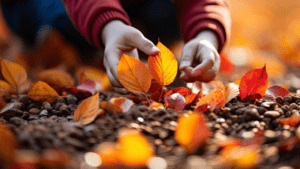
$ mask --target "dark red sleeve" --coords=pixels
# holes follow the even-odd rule
[[[99,48],[103,48],[100,38],[102,27],[107,23],[112,20],[120,20],[129,25],[130,21],[128,15],[122,7],[119,0],[63,0],[65,4],[67,10],[73,22],[77,28],[86,38],[91,44],[95,45]]]
[[[231,20],[229,8],[229,0],[175,0],[175,4],[176,4],[180,19],[181,20],[183,37],[185,41],[188,41],[194,37],[202,30],[206,29],[210,29],[214,31],[218,35],[219,43],[219,51],[221,51],[225,43],[229,39],[230,35],[231,27]]]

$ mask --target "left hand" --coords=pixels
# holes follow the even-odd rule
[[[219,71],[220,63],[220,58],[219,54],[217,50],[219,45],[218,39],[216,35],[213,31],[209,30],[202,30],[196,37],[192,39],[184,46],[182,50],[182,54],[179,68],[182,72],[180,76],[181,79],[187,82],[192,82],[197,81],[208,82],[214,79]]]

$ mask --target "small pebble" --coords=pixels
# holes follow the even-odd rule
[[[275,119],[279,117],[280,115],[280,113],[276,111],[268,111],[266,112],[265,112],[264,116],[270,118]]]

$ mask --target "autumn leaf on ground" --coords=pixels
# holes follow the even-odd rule
[[[266,66],[262,67],[264,68],[259,69],[255,69],[248,72],[242,77],[240,84],[240,97],[242,101],[252,100],[259,99],[263,97],[267,89],[268,85],[268,75],[266,71]]]
[[[118,152],[118,159],[123,166],[131,167],[133,168],[137,168],[146,166],[147,162],[150,158],[154,156],[154,151],[152,147],[149,143],[145,136],[140,133],[139,131],[132,129],[121,129],[118,135],[119,142],[120,146],[120,148]]]
[[[206,126],[206,122],[203,116],[199,113],[194,112],[190,112],[184,114],[180,116],[177,122],[178,124],[177,128],[175,132],[175,138],[178,143],[185,148],[187,152],[191,154],[192,153],[196,151],[199,147],[201,147],[210,136],[210,131],[208,127]]]
[[[187,106],[194,104],[199,101],[199,100],[202,96],[202,94],[201,90],[197,93],[192,93],[189,95],[185,97],[186,105]]]
[[[143,63],[139,60],[129,56],[125,54],[122,54],[118,67],[118,77],[122,85],[127,89],[132,92],[138,92],[147,93],[150,87],[151,83],[152,76],[151,75],[145,64]]]
[[[149,106],[149,110],[153,110],[164,109],[164,105],[160,103],[154,101],[153,100]]]
[[[224,106],[225,102],[225,98],[224,93],[221,89],[215,89],[211,91],[207,94],[207,95],[203,97],[198,101],[196,106],[194,110],[197,111],[201,111],[205,112],[207,110],[213,111],[215,108]]]
[[[183,96],[189,95],[191,92],[189,89],[183,87],[179,87],[174,89],[173,89],[169,91],[164,94],[164,98],[171,95],[175,93],[178,93]]]
[[[96,93],[95,95],[88,98],[81,102],[79,106],[77,108],[74,113],[74,120],[81,123],[85,125],[90,123],[94,121],[96,117],[102,113],[104,113],[104,110],[100,109],[99,108],[99,93]]]
[[[280,86],[275,85],[271,87],[270,87],[267,89],[263,98],[266,100],[273,100],[277,97],[282,96],[280,97],[284,97],[290,94],[288,93],[290,92],[286,91],[288,90]]]
[[[289,125],[291,127],[297,127],[300,123],[300,116],[299,114],[295,114],[297,115],[294,115],[290,117],[285,118],[281,118],[279,121],[279,124],[283,126],[285,125]]]
[[[20,149],[16,151],[15,156],[14,163],[12,168],[17,169],[34,169],[39,168],[40,162],[40,153],[37,152],[33,150],[24,149]]]
[[[154,79],[158,82],[163,85],[163,86],[168,85],[173,82],[175,78],[177,73],[178,65],[177,61],[173,53],[166,47],[160,42],[158,42],[157,46],[160,50],[160,53],[156,55],[152,56],[149,56],[148,61],[149,68]]]
[[[43,103],[44,102],[49,102],[50,104],[57,100],[59,97],[58,93],[51,87],[46,83],[41,81],[35,83],[29,91],[27,96],[33,100]]]
[[[163,88],[158,89],[155,93],[153,93],[150,97],[150,99],[157,102],[160,102],[162,98],[163,92],[164,94]]]
[[[190,89],[192,93],[198,93],[200,90],[202,94],[202,82],[198,81],[195,82],[191,83],[187,83],[187,87]]]
[[[240,94],[239,90],[239,86],[233,83],[228,83],[225,88],[224,90],[225,92],[224,91],[225,95],[225,103],[227,103],[234,98],[235,98]]]
[[[168,108],[172,109],[176,111],[180,111],[184,110],[185,104],[186,106],[185,99],[182,95],[178,93],[175,93],[171,95],[164,98],[165,103],[166,107],[167,108]]]
[[[116,98],[113,98],[111,99],[107,102],[105,110],[106,110],[110,112],[116,111],[118,113],[123,113],[121,112],[125,113],[129,111],[130,109],[134,104],[135,103],[131,100],[124,97],[120,97]]]
[[[47,149],[43,151],[40,162],[40,165],[46,168],[64,168],[71,167],[70,164],[70,158],[71,158],[65,151],[56,149]]]
[[[11,163],[14,161],[15,155],[15,151],[17,147],[17,143],[13,133],[9,128],[5,126],[5,124],[0,123],[0,143],[1,141],[0,148],[0,157],[3,161],[7,163]]]
[[[151,80],[151,85],[148,91],[148,93],[153,94],[155,93],[163,87],[163,86],[154,79]]]
[[[11,85],[17,89],[18,92],[18,89],[23,83],[27,81],[27,74],[24,68],[17,64],[3,59],[1,59],[1,68],[2,74],[6,81]]]
[[[211,91],[215,89],[219,89],[224,90],[224,86],[222,82],[219,80],[213,80],[207,83],[202,82],[202,94],[205,95],[206,95]]]
[[[95,153],[96,152],[101,158],[101,162],[102,160],[101,167],[115,167],[119,165],[118,156],[118,147],[119,147],[118,143],[108,142],[104,142],[97,146]]]
[[[69,88],[74,87],[75,83],[75,81],[71,75],[64,71],[57,69],[53,68],[55,69],[50,69],[43,71],[42,72],[38,74],[38,78],[42,81],[46,82],[46,83],[55,88]]]
[[[17,94],[16,92],[7,82],[0,80],[0,96],[2,100],[3,98],[3,100],[7,98],[11,98],[9,97],[13,94]]]
[[[89,79],[87,79],[77,87],[75,88],[67,88],[66,91],[72,94],[77,97],[82,98],[88,97],[96,93],[96,83],[93,81]]]

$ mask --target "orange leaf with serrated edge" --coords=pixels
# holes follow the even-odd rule
[[[206,112],[204,111],[208,110],[213,111],[214,109],[218,107],[222,107],[225,103],[225,99],[224,92],[220,89],[215,89],[211,91],[207,94],[207,95],[201,98],[197,103],[195,110],[200,111]]]
[[[210,132],[208,127],[206,126],[206,122],[203,116],[199,113],[194,112],[190,112],[184,114],[180,116],[177,122],[178,124],[177,128],[175,132],[175,138],[178,143],[185,148],[188,153],[192,153],[196,151],[199,147],[201,147],[210,136]]]
[[[127,89],[132,92],[140,92],[147,93],[150,87],[151,83],[152,76],[151,75],[145,64],[143,63],[139,60],[129,56],[123,53],[118,66],[118,77],[122,85]]]
[[[81,102],[79,106],[77,108],[74,113],[74,120],[81,123],[85,125],[90,123],[94,121],[97,116],[105,112],[101,109],[99,109],[99,93],[96,93],[95,95],[88,98]]]
[[[2,59],[1,60],[1,68],[2,74],[5,79],[9,84],[18,89],[21,85],[27,81],[27,74],[24,68],[21,66],[15,63]]]
[[[145,167],[149,159],[154,156],[154,151],[152,147],[148,141],[145,136],[142,135],[139,131],[132,129],[123,129],[119,132],[118,136],[120,147],[120,148],[118,152],[118,159],[121,165],[134,168]]]
[[[0,80],[0,96],[2,99],[9,98],[11,98],[9,97],[13,94],[17,94],[15,90],[14,92],[14,90],[7,82]]]
[[[38,82],[32,86],[28,93],[28,97],[32,99],[33,100],[43,103],[44,102],[49,102],[50,104],[57,100],[59,97],[58,93],[51,87],[46,83],[41,81]]]
[[[266,66],[262,67],[264,68],[259,69],[255,69],[248,72],[243,76],[241,80],[239,90],[240,88],[240,95],[239,95],[242,101],[252,100],[259,99],[263,97],[267,89],[268,85],[268,75],[266,71]]]
[[[173,53],[166,47],[160,42],[158,42],[157,47],[158,48],[160,49],[160,53],[156,55],[152,56],[149,56],[148,60],[149,68],[154,79],[158,82],[163,85],[167,85],[173,82],[175,78],[177,73],[178,65],[177,61]]]
[[[38,74],[38,78],[42,81],[46,82],[46,83],[55,88],[67,88],[74,87],[75,83],[75,81],[71,75],[64,71],[57,69],[47,69],[49,70],[42,71],[42,72]]]
[[[131,100],[124,97],[121,97],[117,98],[113,98],[111,99],[107,102],[105,110],[109,111],[110,112],[117,111],[115,112],[119,113],[130,111],[129,110],[134,104],[135,103]]]

